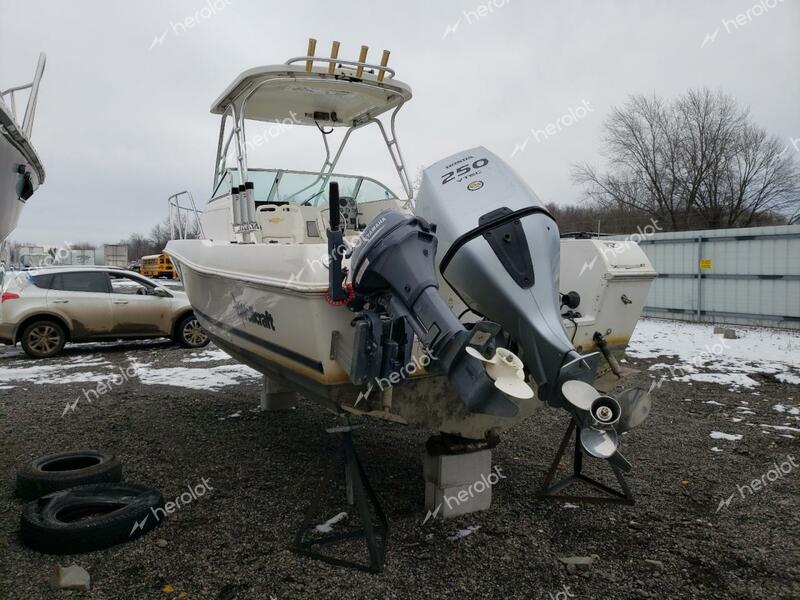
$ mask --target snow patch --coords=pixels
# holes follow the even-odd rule
[[[646,359],[672,357],[676,359],[675,364],[658,363],[652,366],[651,370],[672,369],[663,376],[681,381],[717,383],[734,387],[754,388],[759,383],[747,375],[761,373],[773,374],[781,382],[800,384],[800,333],[774,329],[736,326],[741,338],[729,340],[713,332],[713,325],[654,319],[641,319],[637,324],[627,351],[629,357]]]
[[[233,360],[227,353],[222,350],[217,349],[213,349],[197,353],[195,353],[189,358],[185,358],[182,362],[186,363],[220,361],[223,360]]]
[[[454,535],[448,537],[448,540],[453,541],[466,537],[470,535],[479,529],[480,529],[480,526],[470,526],[465,529],[458,530]]]
[[[343,512],[339,513],[322,524],[316,525],[315,530],[320,533],[329,533],[333,530],[333,526],[335,525],[347,517],[349,513]]]
[[[198,390],[217,391],[224,387],[238,384],[245,381],[261,377],[260,373],[251,368],[241,364],[234,364],[200,368],[180,367],[156,368],[147,363],[138,363],[132,360],[142,383],[148,385],[166,385]]]
[[[709,436],[713,439],[718,439],[730,441],[737,441],[741,440],[743,436],[740,434],[729,434],[717,431],[712,431]]]

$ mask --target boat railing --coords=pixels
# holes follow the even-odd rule
[[[200,216],[201,212],[197,209],[191,193],[187,189],[169,196],[168,200],[170,235],[170,239],[188,239],[197,238],[204,239],[205,237]]]
[[[15,121],[19,122],[17,115],[15,93],[26,90],[30,90],[26,107],[21,126],[21,131],[26,137],[30,138],[37,102],[39,86],[43,73],[46,61],[46,57],[45,53],[40,53],[33,80],[29,83],[0,91],[0,96],[3,100],[7,97],[12,116]]]

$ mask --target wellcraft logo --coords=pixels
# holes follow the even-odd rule
[[[237,313],[243,320],[248,321],[265,328],[275,331],[276,329],[273,317],[269,311],[265,310],[261,312],[257,311],[251,306],[235,301],[233,304]]]

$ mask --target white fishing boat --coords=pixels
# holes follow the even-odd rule
[[[291,389],[336,410],[388,419],[471,440],[489,440],[548,405],[566,408],[581,425],[581,443],[593,456],[617,457],[618,434],[641,422],[647,414],[650,397],[638,390],[626,390],[612,397],[602,391],[617,388],[624,371],[618,363],[637,322],[655,272],[637,244],[588,239],[560,239],[558,227],[534,192],[501,158],[481,146],[442,159],[425,170],[420,188],[414,196],[396,134],[397,114],[412,97],[411,88],[396,78],[385,50],[380,64],[368,64],[364,46],[358,60],[340,60],[336,41],[329,58],[314,56],[314,44],[304,56],[242,72],[212,105],[212,113],[222,115],[212,193],[199,219],[199,239],[175,239],[165,248],[179,272],[196,315],[215,343],[235,358],[265,374],[273,389]],[[249,165],[247,124],[255,121],[318,128],[324,152],[321,169],[313,172]],[[337,167],[351,135],[372,127],[380,135],[400,185],[396,190],[365,174],[338,174]],[[607,385],[597,379],[612,369]]]
[[[39,58],[33,80],[29,83],[0,91],[0,245],[17,226],[22,210],[28,200],[44,181],[45,173],[40,159],[31,142],[31,135],[35,114],[40,82],[43,74],[46,58],[42,52]],[[21,120],[18,119],[16,94],[29,90],[25,111]]]

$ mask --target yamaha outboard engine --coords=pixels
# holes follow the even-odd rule
[[[519,408],[509,397],[530,398],[534,393],[521,379],[521,363],[491,378],[480,359],[494,356],[499,325],[486,321],[478,323],[469,331],[460,323],[439,294],[435,265],[437,242],[433,227],[422,219],[395,211],[384,211],[373,220],[362,234],[363,243],[355,250],[352,259],[354,289],[362,306],[359,318],[364,326],[356,331],[368,331],[371,338],[367,344],[381,359],[364,370],[384,377],[409,360],[413,333],[417,336],[430,357],[431,370],[447,376],[468,409],[473,412],[503,416],[514,416]]]

